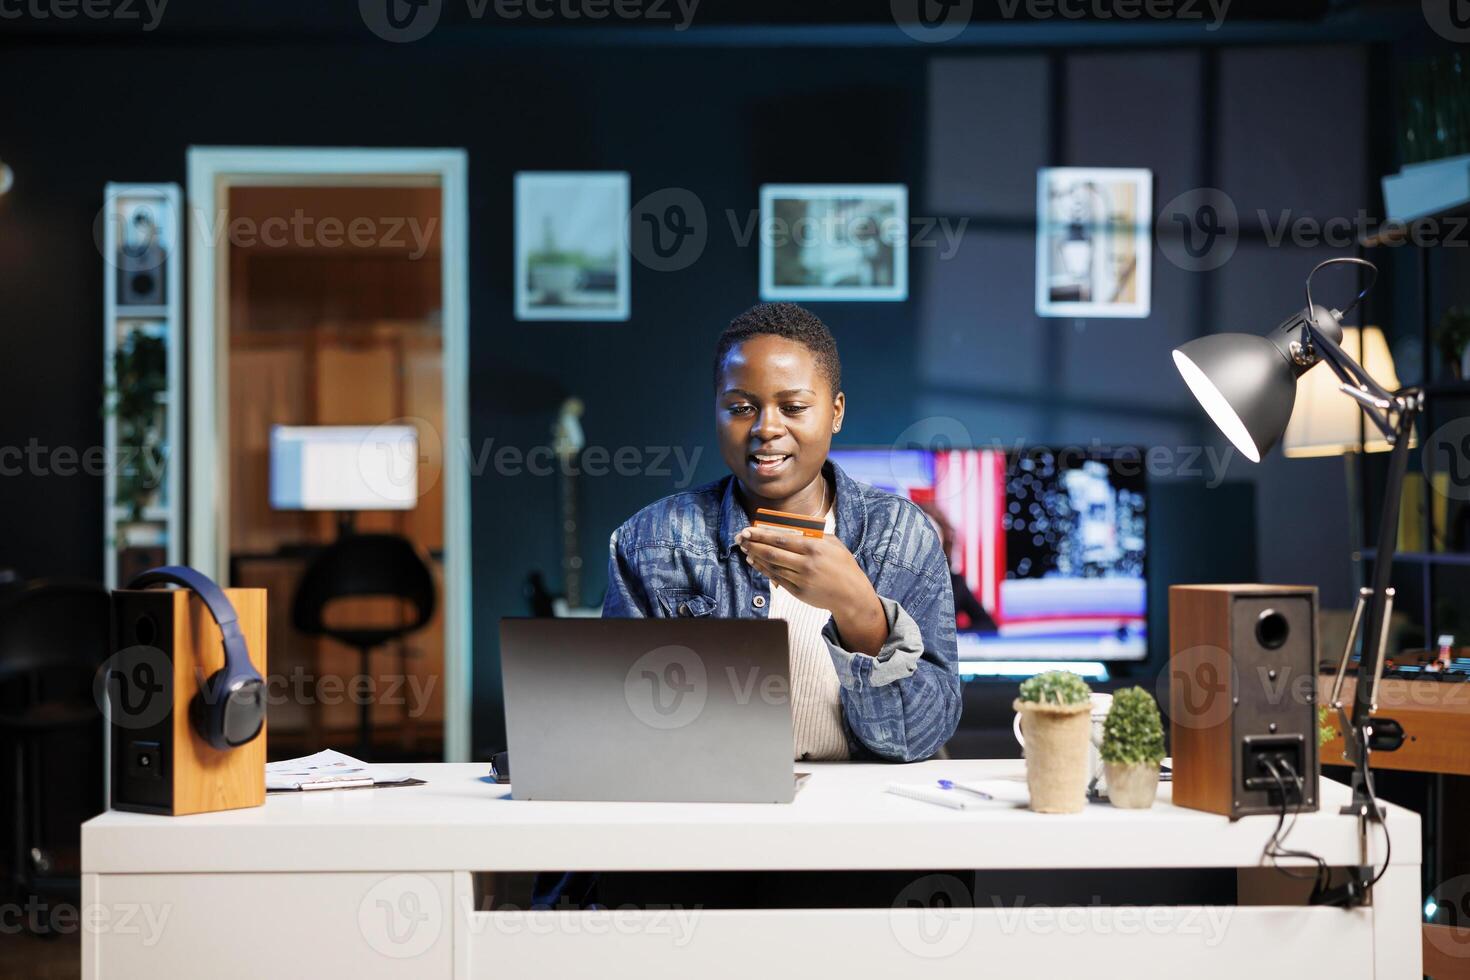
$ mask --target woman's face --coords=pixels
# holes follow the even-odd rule
[[[716,395],[716,427],[722,458],[748,494],[765,502],[779,502],[791,499],[815,483],[826,460],[832,436],[841,425],[844,409],[844,395],[833,391],[811,350],[797,342],[765,334],[751,337],[729,350],[722,364]]]

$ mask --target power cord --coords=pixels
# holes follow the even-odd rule
[[[1366,889],[1370,889],[1381,879],[1388,869],[1391,859],[1391,838],[1386,821],[1381,818],[1378,822],[1383,828],[1385,851],[1384,867],[1366,884]],[[1367,773],[1366,786],[1370,799],[1377,801],[1373,772],[1370,767]]]
[[[1291,824],[1286,826],[1288,811],[1288,782],[1274,761],[1268,757],[1260,757],[1259,765],[1265,768],[1277,785],[1280,798],[1280,810],[1276,827],[1268,841],[1263,852],[1277,872],[1293,879],[1304,880],[1310,877],[1313,881],[1313,895],[1319,894],[1330,885],[1331,875],[1330,869],[1324,860],[1311,852],[1287,848],[1284,842],[1293,830],[1304,801],[1303,781],[1286,759],[1279,760],[1296,786],[1296,807],[1290,810]],[[1276,862],[1283,858],[1299,858],[1311,861],[1316,865],[1311,875],[1301,874]]]
[[[1311,852],[1285,847],[1285,839],[1289,836],[1304,803],[1303,780],[1288,760],[1263,757],[1258,762],[1272,777],[1280,794],[1281,804],[1277,825],[1266,845],[1263,854],[1269,859],[1274,870],[1288,877],[1301,880],[1311,877],[1314,883],[1310,904],[1319,904],[1324,900],[1331,885],[1331,870],[1321,857]],[[1391,838],[1386,823],[1380,820],[1384,833],[1385,855],[1383,867],[1360,888],[1364,894],[1385,875],[1391,861]],[[1298,873],[1277,863],[1280,858],[1299,858],[1312,861],[1316,867],[1310,876]],[[1297,806],[1290,811],[1291,823],[1287,826],[1288,804],[1288,778],[1296,789]],[[1371,797],[1376,799],[1370,771],[1367,788]],[[1354,892],[1358,889],[1349,882],[1348,889]]]

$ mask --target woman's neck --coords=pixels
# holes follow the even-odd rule
[[[823,516],[833,502],[833,492],[829,487],[824,468],[810,484],[792,495],[782,498],[766,498],[753,493],[743,483],[739,484],[742,502],[748,516],[753,517],[756,509],[761,508],[817,517]]]

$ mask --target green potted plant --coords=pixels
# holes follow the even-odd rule
[[[1031,810],[1044,813],[1078,813],[1085,807],[1090,764],[1091,690],[1080,676],[1067,671],[1050,671],[1029,678],[1020,685],[1019,696],[1013,703],[1014,710],[1020,715],[1025,745],[1026,768]]]
[[[167,389],[167,346],[164,338],[148,331],[134,330],[119,343],[113,358],[113,384],[105,391],[104,412],[115,416],[117,445],[128,464],[119,467],[116,476],[115,501],[121,511],[115,529],[118,548],[127,547],[128,528],[148,523],[146,512],[160,501],[162,488],[158,482],[166,464],[166,442],[164,400]]]
[[[1470,332],[1470,313],[1460,307],[1452,307],[1444,313],[1435,332],[1435,340],[1446,367],[1455,379],[1470,379]]]
[[[1159,709],[1153,697],[1145,689],[1136,686],[1115,692],[1104,726],[1101,750],[1110,801],[1118,808],[1145,809],[1151,807],[1157,795],[1160,764],[1165,754],[1163,729]]]

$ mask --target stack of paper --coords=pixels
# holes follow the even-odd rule
[[[297,791],[325,789],[419,784],[423,782],[392,768],[367,764],[334,750],[324,750],[313,755],[266,764],[266,791]]]

